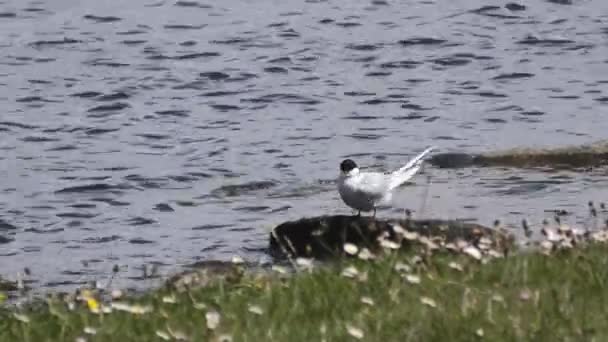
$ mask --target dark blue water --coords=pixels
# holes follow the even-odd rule
[[[395,168],[431,143],[444,151],[491,151],[518,146],[558,146],[591,142],[606,137],[608,108],[608,2],[601,0],[561,0],[512,3],[501,1],[392,1],[350,2],[324,1],[68,1],[4,1],[0,4],[0,275],[12,279],[27,266],[31,269],[32,287],[67,288],[92,280],[107,280],[115,264],[122,267],[113,284],[124,286],[138,285],[142,265],[157,265],[161,274],[176,272],[181,266],[208,259],[228,259],[237,254],[250,261],[268,260],[264,253],[270,228],[284,220],[313,215],[350,212],[340,201],[333,182],[340,160],[350,156],[360,164],[383,170]],[[416,215],[449,218],[474,218],[486,225],[498,218],[505,224],[518,224],[524,217],[536,224],[556,209],[574,212],[571,222],[585,222],[587,200],[606,201],[607,175],[604,169],[586,172],[498,169],[427,170],[395,197],[395,209],[381,211],[379,215],[394,215],[409,207]]]

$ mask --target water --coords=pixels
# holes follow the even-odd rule
[[[398,167],[413,154],[434,143],[443,151],[490,151],[519,146],[552,146],[587,143],[604,137],[608,124],[608,2],[603,0],[539,1],[520,6],[499,1],[375,1],[370,2],[302,1],[101,1],[56,0],[27,2],[0,0],[0,180],[0,274],[11,279],[28,266],[35,289],[69,288],[91,280],[108,280],[114,265],[121,266],[114,285],[139,286],[143,265],[156,265],[161,274],[176,272],[180,267],[201,260],[228,259],[237,254],[250,261],[265,260],[269,229],[282,221],[312,215],[351,212],[339,201],[334,182],[340,160],[348,156],[363,165],[385,170]],[[507,224],[516,224],[526,217],[536,224],[557,209],[575,213],[570,222],[586,222],[586,201],[605,201],[608,184],[606,172],[529,171],[509,168],[444,170],[427,168],[431,186],[423,174],[395,197],[396,208],[379,211],[379,215],[397,215],[406,207],[420,216],[476,219],[486,225],[498,218]]]

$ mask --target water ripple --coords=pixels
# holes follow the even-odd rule
[[[391,170],[432,142],[446,153],[472,153],[522,146],[581,144],[606,136],[605,110],[608,103],[605,43],[607,31],[604,0],[553,0],[537,2],[491,1],[405,3],[382,0],[371,0],[359,6],[323,1],[252,3],[229,0],[221,3],[201,0],[102,2],[21,2],[5,0],[0,15],[4,38],[0,43],[1,129],[0,175],[4,182],[0,204],[1,276],[13,275],[30,266],[41,280],[32,286],[72,287],[82,283],[82,278],[111,277],[111,264],[126,265],[120,281],[129,286],[141,280],[141,264],[153,262],[170,265],[210,259],[230,259],[235,252],[257,259],[267,245],[267,228],[284,220],[327,213],[350,213],[334,192],[339,160],[350,156],[364,167]],[[516,171],[520,179],[508,179],[513,170],[460,169],[454,173],[432,168],[427,213],[439,216],[479,218],[482,224],[501,216],[520,223],[522,216],[538,217],[538,206],[569,210],[589,200],[604,201],[606,176],[597,170],[556,185],[542,180],[553,175],[537,170]],[[427,179],[421,176],[396,197],[398,209],[418,206]]]

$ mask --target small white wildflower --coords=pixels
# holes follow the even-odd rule
[[[419,255],[415,255],[410,258],[410,264],[414,265],[422,263],[424,259]]]
[[[296,264],[301,267],[304,268],[312,268],[313,264],[313,260],[312,259],[299,257],[299,258],[296,259]]]
[[[448,264],[448,265],[450,268],[461,272],[463,271],[463,266],[460,264],[456,262],[453,261]]]
[[[162,302],[165,303],[173,304],[177,303],[177,299],[176,299],[175,295],[171,294],[173,295],[167,296],[162,297]]]
[[[380,239],[380,246],[386,249],[394,249],[392,250],[398,249],[400,248],[400,244],[391,240],[385,239]]]
[[[547,240],[545,240],[540,243],[541,250],[542,248],[543,253],[548,254],[552,251],[554,245],[553,244],[553,243]]]
[[[357,339],[363,339],[364,335],[364,331],[350,324],[346,324],[346,329],[349,335]]]
[[[362,260],[371,260],[375,258],[375,254],[374,256],[367,248],[362,248],[358,255],[358,258]]]
[[[457,249],[458,250],[462,250],[470,245],[469,244],[466,240],[460,238],[455,241],[455,245]]]
[[[25,315],[16,313],[13,313],[13,317],[17,320],[24,323],[29,323],[30,321],[29,317]]]
[[[261,307],[256,305],[249,305],[248,310],[250,312],[257,315],[262,315],[263,313],[263,311]]]
[[[411,271],[411,267],[410,266],[406,264],[401,262],[397,262],[394,267],[395,271],[402,273],[406,273]]]
[[[233,264],[243,264],[244,262],[243,258],[237,255],[238,256],[233,256],[231,261],[232,261]]]
[[[355,278],[359,273],[357,269],[353,266],[347,266],[341,273],[341,275],[348,278]]]
[[[395,233],[400,235],[403,236],[406,232],[406,231],[401,225],[397,224],[393,224],[392,228]]]
[[[481,251],[477,248],[473,246],[469,246],[465,248],[464,247],[463,252],[467,255],[468,255],[477,260],[481,260],[482,256],[482,255]]]
[[[439,245],[429,238],[425,236],[423,236],[418,239],[418,240],[421,244],[425,245],[428,249],[433,250],[439,249]]]
[[[475,334],[479,337],[483,337],[484,335],[484,330],[481,328],[480,328],[476,330]]]
[[[487,250],[491,248],[492,242],[492,240],[487,237],[483,236],[485,237],[481,237],[478,244],[479,248],[483,250]]]
[[[497,302],[501,302],[501,303],[505,301],[503,296],[499,294],[495,294],[490,298],[494,301]]]
[[[458,251],[458,248],[455,243],[451,242],[447,243],[446,243],[444,247],[448,250],[454,252]]]
[[[541,231],[546,237],[547,240],[551,242],[557,242],[561,240],[562,238],[563,237],[554,230],[553,229],[544,227]]]
[[[233,340],[232,336],[230,335],[225,334],[218,336],[217,341],[220,342],[232,342]]]
[[[184,332],[180,331],[173,331],[170,329],[168,329],[170,334],[174,340],[181,341],[189,340],[188,339],[188,337]]]
[[[524,289],[520,291],[519,295],[519,299],[523,301],[527,301],[531,299],[532,295],[532,292],[528,289]]]
[[[163,331],[157,330],[154,334],[163,340],[167,341],[171,340],[171,338],[169,334]]]
[[[364,297],[360,297],[362,298],[360,299],[362,303],[370,306],[374,306],[375,303],[374,302],[372,298],[365,296]]]
[[[274,271],[281,274],[285,274],[287,273],[287,269],[285,267],[277,265],[274,265],[270,268]]]
[[[206,320],[207,328],[211,330],[214,330],[219,326],[221,317],[219,313],[215,311],[208,311],[205,316]]]
[[[487,255],[493,258],[500,258],[504,257],[504,255],[498,251],[494,249],[491,249],[487,251]]]
[[[97,332],[97,330],[95,328],[87,326],[88,327],[85,327],[83,331],[84,331],[85,334],[91,335],[95,335]]]
[[[572,230],[573,229],[569,226],[565,224],[561,224],[558,228],[558,231],[561,233],[566,234],[571,232]]]
[[[351,243],[345,243],[343,247],[343,249],[347,254],[352,255],[356,255],[358,252],[358,247],[355,245]]]
[[[111,294],[112,299],[117,300],[115,299],[120,299],[124,295],[122,291],[118,289],[116,289],[112,291]]]
[[[411,284],[418,284],[421,282],[421,278],[419,276],[411,274],[406,274],[405,277],[406,281]]]
[[[193,307],[198,310],[204,310],[208,307],[207,306],[205,303],[199,302],[193,302]]]
[[[420,236],[417,232],[410,231],[406,231],[403,233],[403,237],[407,240],[414,241],[414,240],[418,240]]]
[[[596,242],[604,242],[608,241],[608,231],[604,230],[603,231],[599,231],[594,233],[591,235],[591,239]]]
[[[432,298],[426,297],[421,297],[420,300],[422,304],[429,306],[433,308],[436,308],[437,306],[436,302]]]

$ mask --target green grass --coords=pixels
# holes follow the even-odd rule
[[[0,311],[0,341],[75,341],[79,336],[91,341],[163,341],[156,333],[173,340],[179,336],[196,341],[216,341],[228,336],[234,341],[350,341],[358,340],[349,333],[347,326],[359,329],[366,341],[608,341],[608,246],[594,245],[560,252],[550,256],[534,253],[522,254],[482,264],[468,257],[442,254],[425,257],[421,263],[411,263],[413,253],[395,253],[375,261],[343,260],[329,266],[301,272],[293,276],[269,275],[248,276],[181,293],[158,289],[139,298],[122,299],[132,304],[137,303],[151,307],[151,312],[140,314],[114,311],[106,314],[92,314],[85,303],[77,303],[76,308],[70,311],[64,301],[50,300],[45,305],[20,311],[10,310]],[[403,273],[395,270],[397,264],[413,265],[410,274],[420,275],[420,283],[409,283]],[[218,327],[212,330],[207,327],[205,315],[209,311],[217,311],[222,318]],[[343,268],[353,265],[359,270],[359,276],[350,279],[340,274]],[[84,333],[85,327],[95,328],[96,335]],[[422,303],[423,298],[432,299],[437,306]],[[249,311],[252,305],[263,312],[259,314]],[[30,322],[23,322],[15,313],[26,316]],[[454,269],[454,262],[463,267],[462,271]],[[374,302],[362,303],[363,296]]]

